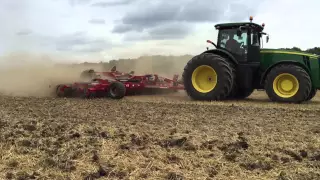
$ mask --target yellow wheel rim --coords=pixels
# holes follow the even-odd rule
[[[283,98],[288,98],[292,97],[298,92],[299,88],[299,83],[296,77],[291,74],[285,73],[278,75],[273,82],[273,88],[275,93],[279,96]]]
[[[217,83],[217,74],[215,70],[211,67],[207,65],[201,65],[194,70],[192,74],[192,84],[194,88],[198,91],[202,93],[206,93],[212,91],[215,87]]]

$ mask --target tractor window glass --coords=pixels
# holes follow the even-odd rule
[[[235,29],[229,29],[227,30],[222,30],[220,33],[219,41],[218,43],[220,47],[225,48],[226,48],[226,45],[227,41],[231,40],[235,40],[236,42],[245,46],[247,45],[247,32],[245,31],[244,30],[239,38],[236,33],[237,30]]]
[[[219,39],[218,46],[219,46],[228,50],[229,52],[240,55],[244,55],[246,53],[247,45],[247,32],[245,31],[243,31],[240,37],[237,34],[237,29],[229,29],[225,30],[221,30],[219,35]]]
[[[259,34],[257,32],[253,32],[251,35],[251,45],[254,46],[260,46],[259,38]]]
[[[228,35],[230,31],[231,30],[222,30],[221,29],[220,34],[218,45],[223,48],[225,48],[226,42],[228,41],[229,37],[229,35]]]
[[[239,43],[245,45],[246,47],[247,43],[247,32],[243,32],[240,37],[235,34],[233,38],[235,40]]]

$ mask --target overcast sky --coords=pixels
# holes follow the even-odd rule
[[[253,21],[260,24],[265,23],[265,31],[270,34],[270,40],[268,44],[264,43],[264,47],[274,48],[299,46],[303,49],[320,46],[320,35],[320,23],[316,20],[320,15],[320,0],[203,0],[74,0],[0,0],[0,7],[1,35],[0,50],[0,55],[12,52],[36,52],[46,54],[58,54],[87,59],[93,61],[102,57],[106,59],[137,57],[143,55],[161,54],[168,55],[197,54],[203,52],[208,45],[206,39],[216,40],[217,33],[213,26],[217,23],[235,21],[248,21],[250,14],[254,17]]]

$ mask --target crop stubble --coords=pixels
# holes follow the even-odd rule
[[[184,94],[127,97],[119,101],[100,99],[89,100],[21,97],[0,96],[0,115],[0,147],[0,179],[8,178],[71,179],[145,179],[277,179],[284,179],[288,178],[299,179],[320,179],[320,114],[318,96],[310,103],[298,105],[276,104],[268,102],[262,92],[258,92],[253,95],[254,99],[236,102],[193,102],[188,100]]]

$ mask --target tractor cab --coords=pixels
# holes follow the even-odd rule
[[[260,52],[262,40],[262,35],[267,35],[263,31],[264,27],[264,23],[261,25],[252,22],[253,19],[251,15],[250,22],[228,23],[214,25],[216,29],[219,30],[218,35],[217,44],[215,44],[209,40],[206,42],[213,44],[217,49],[228,53],[233,56],[235,60],[240,64],[245,63],[251,63],[249,62],[258,63],[260,60]],[[267,36],[266,43],[269,39],[269,36]]]

